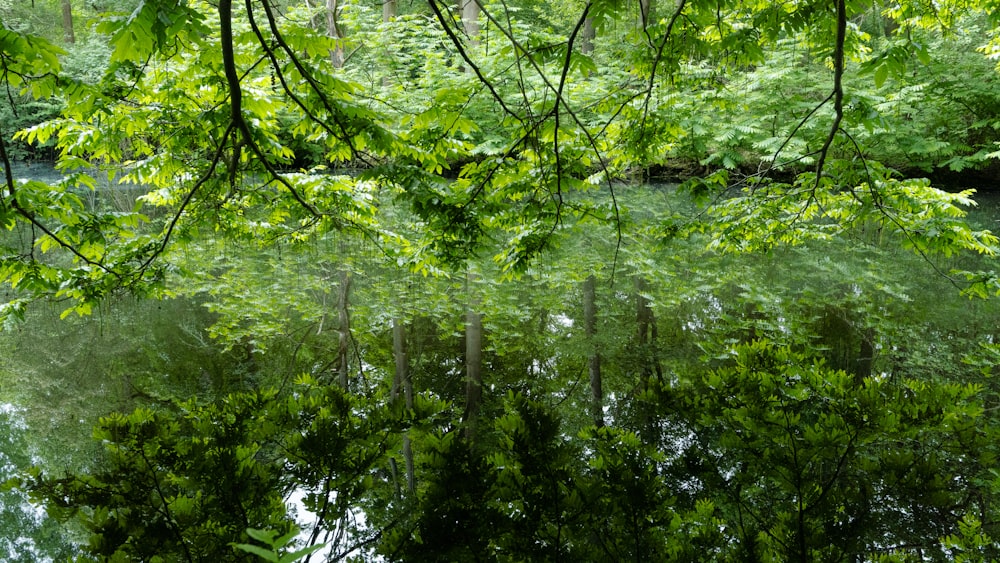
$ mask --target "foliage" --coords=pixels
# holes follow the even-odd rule
[[[37,62],[5,66],[8,85],[37,97],[59,95],[66,101],[64,116],[21,132],[19,140],[55,144],[65,169],[81,172],[54,186],[9,181],[8,192],[18,194],[5,225],[30,224],[41,233],[34,242],[54,260],[7,260],[5,279],[32,293],[70,298],[82,314],[120,286],[156,295],[164,289],[161,255],[211,229],[239,238],[301,240],[334,231],[358,231],[428,271],[488,248],[505,272],[524,273],[531,261],[557,244],[560,225],[593,216],[620,221],[612,180],[630,169],[679,160],[729,169],[765,166],[751,183],[775,173],[795,173],[792,194],[809,202],[872,190],[874,200],[907,190],[907,186],[863,178],[867,158],[959,170],[991,159],[992,89],[966,93],[929,71],[889,93],[886,80],[905,80],[900,70],[912,55],[927,64],[974,66],[967,43],[938,41],[934,18],[916,17],[907,9],[875,16],[865,7],[845,4],[842,16],[806,3],[792,10],[753,2],[712,7],[695,2],[658,10],[660,19],[610,33],[631,16],[621,2],[590,2],[576,19],[580,4],[552,2],[552,27],[539,26],[539,8],[483,3],[482,38],[462,38],[437,2],[384,23],[363,4],[350,3],[340,14],[347,38],[325,38],[314,29],[315,12],[294,7],[278,22],[270,4],[218,7],[147,1],[130,14],[104,13],[95,28],[111,41],[110,66],[96,85],[92,69],[67,82],[55,47],[21,31],[5,30],[5,51],[12,60]],[[167,214],[97,213],[65,192],[94,186],[91,175],[105,168],[122,169],[124,181],[149,189],[140,201]],[[574,48],[587,14],[601,33],[621,39],[592,54]],[[867,31],[847,18],[901,20],[914,31],[905,38]],[[406,238],[383,215],[393,198],[407,205],[417,220]],[[923,119],[912,118],[928,87],[943,93],[944,106]],[[835,93],[818,80],[831,53],[836,54]],[[990,23],[986,15],[972,14],[959,22],[971,37]],[[366,168],[364,178],[324,173],[326,165]],[[912,209],[892,217],[900,229],[919,233]],[[824,164],[838,164],[852,173],[824,183]],[[334,69],[329,52],[350,47],[348,63]],[[613,197],[612,206],[597,206],[585,194],[600,190]],[[826,30],[840,18],[846,27],[833,46]],[[953,117],[973,107],[977,119],[958,128]],[[824,231],[814,220],[801,230]],[[216,14],[225,26],[213,31]],[[874,91],[865,72],[876,75]]]
[[[255,540],[266,545],[271,549],[267,550],[252,544],[238,544],[234,545],[239,549],[258,556],[262,559],[275,563],[291,563],[299,560],[311,553],[323,548],[324,544],[313,545],[306,548],[288,553],[284,553],[284,549],[293,539],[299,530],[295,529],[279,538],[275,532],[247,528],[247,534]]]
[[[103,412],[95,434],[106,451],[57,475],[53,461],[10,486],[31,491],[53,515],[86,531],[89,555],[116,560],[295,560],[326,544],[329,558],[428,560],[794,560],[995,558],[997,312],[990,304],[958,296],[998,294],[995,234],[968,222],[974,191],[947,192],[908,174],[987,167],[996,157],[997,77],[977,48],[997,23],[992,3],[722,2],[656,3],[647,18],[623,1],[480,2],[475,26],[436,0],[385,21],[366,3],[346,2],[332,15],[319,5],[152,0],[110,3],[77,45],[58,47],[58,34],[10,3],[0,4],[0,78],[8,95],[1,124],[0,278],[12,288],[0,314],[43,328],[3,337],[27,356],[5,367],[15,397],[33,405],[31,424],[45,429],[54,407],[90,419],[103,399],[127,414]],[[87,349],[94,326],[72,314],[106,313],[109,331],[126,337],[82,360],[61,348]],[[25,178],[11,159],[55,152],[59,178]],[[662,170],[694,176],[678,188],[624,186],[621,182]],[[114,305],[118,293],[177,299],[133,315]],[[57,298],[69,328],[54,329],[30,302]],[[481,358],[483,382],[473,380],[474,358]]]
[[[293,515],[286,513],[286,498],[293,493],[303,494],[302,507],[316,518],[318,527],[332,526],[349,515],[358,498],[371,487],[372,471],[384,456],[387,435],[400,421],[383,407],[357,404],[340,390],[302,379],[292,396],[268,390],[230,395],[222,400],[204,405],[191,401],[155,410],[142,407],[129,414],[114,414],[101,419],[94,436],[106,445],[106,457],[100,470],[61,478],[49,477],[36,468],[24,484],[58,519],[78,521],[90,533],[86,549],[90,554],[114,560],[162,558],[189,561],[211,558],[223,561],[249,561],[258,550],[235,550],[233,544],[247,544],[249,528],[278,530],[282,537],[293,529]],[[354,547],[335,546],[349,553]],[[353,530],[348,538],[365,531]],[[285,541],[275,549],[291,545]]]
[[[560,421],[545,404],[514,394],[506,396],[506,413],[494,422],[498,440],[489,446],[489,453],[473,450],[453,433],[440,435],[428,442],[426,488],[421,494],[414,521],[389,534],[381,547],[385,556],[410,561],[451,561],[463,558],[482,558],[493,561],[556,560],[564,558],[593,561],[621,561],[657,556],[660,560],[686,560],[711,543],[711,506],[704,503],[683,518],[672,509],[672,495],[649,461],[657,455],[641,445],[634,434],[614,428],[588,429],[577,447],[560,432]],[[590,451],[585,455],[576,448],[585,444]]]
[[[902,376],[859,379],[849,373],[832,371],[805,357],[760,341],[734,349],[734,365],[704,374],[687,385],[663,388],[665,415],[691,437],[677,451],[676,478],[700,483],[689,494],[700,499],[706,491],[722,517],[732,557],[789,560],[834,560],[874,553],[888,547],[902,551],[933,553],[940,537],[953,532],[965,511],[987,510],[973,499],[991,499],[992,488],[980,489],[997,455],[990,445],[992,431],[982,425],[983,409],[974,396],[982,390],[972,385],[918,381]],[[946,553],[938,551],[935,558],[944,560]]]

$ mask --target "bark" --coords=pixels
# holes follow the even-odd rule
[[[596,32],[592,18],[589,17],[584,20],[584,25],[580,35],[580,52],[584,54],[589,54],[593,52],[594,46],[594,42],[596,38]]]
[[[314,3],[314,0],[305,0],[305,4],[309,10],[310,15],[310,27],[317,30],[321,29],[321,18],[322,14],[318,9],[318,7],[322,6],[322,0],[318,0],[319,3]]]
[[[396,18],[398,11],[398,7],[397,0],[384,0],[382,5],[383,9],[383,22],[389,22]]]
[[[338,377],[341,388],[348,389],[349,379],[349,363],[348,359],[349,353],[350,328],[349,303],[349,296],[351,281],[351,272],[346,268],[341,271],[341,278],[338,291],[338,306],[339,327],[338,350]]]
[[[588,368],[591,391],[591,412],[594,423],[598,428],[605,425],[603,414],[603,394],[601,372],[601,360],[595,340],[597,311],[596,302],[596,278],[593,274],[584,281],[583,288],[584,322],[585,334],[588,346]]]
[[[388,23],[394,21],[398,14],[398,7],[397,0],[383,0],[382,23]],[[383,87],[390,87],[392,83],[391,75],[388,74],[382,78],[382,83]]]
[[[466,439],[471,443],[475,441],[479,413],[482,400],[482,316],[478,311],[479,302],[477,297],[471,297],[466,311],[466,343],[466,406],[463,418]],[[472,286],[475,278],[473,274],[469,274],[467,281],[470,295],[473,291]]]
[[[338,20],[339,10],[339,0],[326,0],[326,12],[327,34],[330,38],[338,40],[343,38]],[[343,46],[338,42],[337,46],[330,51],[330,58],[332,65],[336,68],[342,68],[344,63],[344,53]]]
[[[641,29],[645,29],[649,26],[653,0],[639,0],[640,10],[640,18],[639,22]]]
[[[478,0],[460,0],[461,13],[462,17],[462,22],[465,33],[473,42],[478,42],[480,31],[479,23],[480,7]]]
[[[395,370],[395,374],[391,391],[390,400],[394,403],[398,402],[401,392],[404,398],[406,409],[413,409],[413,387],[408,362],[408,355],[406,347],[406,333],[405,326],[399,318],[392,318],[393,351]],[[412,494],[415,490],[415,472],[412,445],[408,433],[404,433],[402,447],[406,473],[407,491]],[[395,468],[395,460],[391,459],[391,463]]]
[[[65,42],[69,44],[75,44],[75,39],[72,5],[71,4],[71,0],[61,0],[62,18]]]

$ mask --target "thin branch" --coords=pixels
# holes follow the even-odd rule
[[[847,16],[846,9],[846,0],[837,0],[836,40],[833,58],[834,66],[834,84],[832,94],[834,101],[834,108],[835,116],[828,136],[822,148],[816,165],[814,190],[819,188],[827,155],[833,143],[843,118],[843,101],[844,93],[842,84],[845,66],[845,54],[844,49],[846,37]]]
[[[61,247],[67,250],[87,265],[96,267],[120,279],[121,274],[105,266],[102,262],[93,260],[83,254],[72,244],[65,240],[38,220],[34,213],[23,207],[17,200],[16,188],[12,174],[10,159],[6,149],[6,142],[2,130],[0,130],[0,159],[5,171],[5,182],[9,195],[11,207],[22,217],[28,221],[35,228],[39,229],[53,240]],[[6,198],[0,198],[4,202],[6,206]]]
[[[228,138],[234,133],[235,125],[231,123],[223,135],[216,151],[206,171],[198,180],[188,192],[182,201],[179,208],[171,220],[157,249],[143,262],[139,269],[140,272],[146,270],[151,264],[153,260],[164,252],[181,217],[196,194],[205,183],[210,179],[221,160]]]
[[[578,34],[585,24],[592,4],[588,2],[585,6],[577,22],[568,39],[565,57],[556,93],[556,101],[554,113],[553,149],[556,167],[556,194],[557,204],[555,220],[550,233],[550,237],[561,221],[561,212],[563,203],[562,188],[562,162],[559,147],[560,117],[559,108],[571,63],[574,43]]]
[[[255,155],[271,176],[284,186],[292,195],[294,199],[314,217],[318,218],[322,215],[308,202],[303,198],[287,179],[280,175],[260,148],[254,139],[252,131],[242,114],[242,89],[239,75],[236,69],[232,28],[232,0],[220,0],[219,8],[223,66],[229,92],[231,112],[231,122],[241,134],[242,142],[234,145],[235,153],[233,157],[234,166],[239,161],[239,148],[245,143]],[[263,2],[266,10],[267,3]]]
[[[645,99],[643,105],[643,116],[640,123],[644,127],[649,111],[649,104],[655,85],[655,81],[659,64],[663,57],[667,42],[671,38],[674,26],[681,15],[686,5],[687,0],[679,0],[676,5],[676,8],[669,21],[663,37],[658,46],[656,56],[654,57],[647,86],[645,93]],[[647,39],[652,42],[647,29],[644,29]]]
[[[461,40],[454,31],[441,11],[436,0],[428,0],[428,4],[433,12],[442,28],[464,61],[473,71],[476,75],[478,80],[490,91],[492,96],[500,105],[506,113],[519,122],[523,122],[523,119],[515,112],[509,108],[503,98],[498,92],[490,80],[486,78],[481,69],[474,63],[464,47]]]
[[[617,241],[615,255],[611,272],[615,271],[623,237],[621,226],[620,211],[611,178],[610,168],[597,144],[596,139],[576,113],[562,94],[562,82],[558,88],[553,84],[539,64],[514,36],[512,30],[504,28],[488,10],[484,9],[482,11],[486,18],[498,28],[516,50],[524,56],[548,89],[555,93],[554,117],[558,122],[558,109],[561,105],[587,139],[590,147],[598,159],[600,167],[606,178],[614,212],[617,231]],[[568,44],[566,60],[560,74],[564,81],[568,71],[569,63],[572,52],[572,40],[582,27],[586,17],[579,19]],[[585,8],[585,15],[592,3],[588,2]],[[549,116],[544,116],[539,121],[545,120]],[[561,175],[561,171],[557,167],[557,174]]]
[[[248,18],[251,28],[258,40],[258,44],[263,48],[266,57],[271,61],[272,69],[284,92],[305,114],[308,119],[318,125],[334,138],[341,139],[345,133],[341,127],[341,135],[334,131],[332,127],[314,114],[294,91],[288,83],[284,73],[273,49],[268,43],[256,21],[252,7],[252,0],[246,0],[246,6]],[[355,149],[351,145],[352,155]]]
[[[273,39],[286,55],[312,90],[317,96],[321,103],[342,132],[342,136],[334,135],[338,139],[347,144],[353,155],[363,160],[361,153],[354,144],[350,137],[348,129],[337,117],[341,112],[337,111],[321,86],[317,81],[310,70],[306,68],[293,49],[289,46],[278,28],[275,16],[268,0],[261,0]],[[280,67],[275,65],[276,72],[280,72]],[[251,6],[248,1],[248,8]],[[252,10],[248,10],[251,15]]]
[[[835,93],[831,92],[827,97],[809,111],[798,123],[788,135],[772,156],[770,164],[766,170],[760,171],[753,176],[760,178],[768,176],[773,169],[778,166],[777,161],[779,156],[801,128],[811,119],[813,115],[834,98]],[[784,166],[802,159],[805,155],[784,162],[779,166]],[[808,155],[816,154],[820,151],[816,151]]]

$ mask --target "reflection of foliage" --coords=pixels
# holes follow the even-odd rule
[[[303,507],[326,529],[344,526],[345,538],[357,538],[362,532],[349,523],[355,503],[372,485],[370,472],[383,457],[394,418],[383,409],[358,404],[341,391],[302,379],[291,396],[280,396],[275,390],[231,395],[213,404],[183,403],[172,409],[139,409],[130,414],[116,414],[102,419],[95,433],[107,449],[101,470],[64,478],[50,478],[37,472],[25,483],[53,515],[81,523],[89,534],[87,550],[94,555],[144,561],[156,556],[179,560],[250,561],[251,555],[234,550],[232,542],[247,543],[246,528],[267,529],[287,533],[293,525],[284,502],[289,494],[304,494]],[[354,546],[340,545],[349,552]]]
[[[983,427],[983,410],[976,398],[979,387],[919,381],[902,377],[857,379],[854,375],[825,368],[822,363],[761,341],[736,349],[733,365],[706,374],[683,386],[662,388],[665,423],[690,436],[678,452],[679,463],[669,471],[678,479],[700,483],[687,492],[692,499],[710,499],[726,522],[732,548],[740,553],[789,560],[833,560],[883,549],[934,550],[940,537],[952,531],[963,514],[987,509],[995,492],[985,482],[996,459],[993,431]]]
[[[390,558],[417,561],[463,561],[485,553],[495,554],[490,560],[513,561],[579,560],[584,561],[615,561],[659,557],[677,546],[666,546],[679,524],[668,492],[649,464],[651,452],[642,448],[633,435],[610,427],[589,431],[585,436],[588,453],[583,453],[561,433],[562,422],[543,404],[520,395],[507,395],[505,412],[493,423],[497,441],[481,451],[471,448],[453,432],[434,436],[424,443],[427,484],[410,521],[387,535],[380,549]]]
[[[990,556],[996,528],[994,462],[996,307],[960,304],[922,273],[955,273],[974,282],[968,292],[988,298],[1000,288],[991,266],[998,238],[964,223],[972,192],[946,193],[891,168],[964,170],[996,159],[997,90],[993,74],[968,87],[945,73],[981,74],[990,64],[970,50],[989,27],[984,15],[949,16],[949,2],[910,3],[882,13],[855,2],[767,2],[663,2],[643,29],[620,0],[482,3],[481,37],[460,37],[437,1],[382,23],[372,6],[350,1],[342,12],[348,61],[336,68],[310,5],[287,6],[279,17],[262,2],[149,0],[96,22],[100,36],[62,53],[27,25],[0,27],[3,73],[25,115],[0,114],[10,157],[56,148],[66,179],[5,180],[0,222],[10,233],[0,254],[0,277],[18,289],[1,311],[43,326],[21,299],[56,296],[85,315],[122,287],[144,296],[195,295],[205,310],[190,316],[194,301],[173,301],[145,314],[107,313],[108,331],[126,336],[98,351],[93,325],[80,320],[3,339],[36,362],[7,366],[34,427],[48,428],[53,408],[90,415],[98,408],[122,407],[97,427],[109,450],[100,462],[71,463],[75,476],[30,481],[54,512],[86,527],[93,553],[124,558],[240,558],[248,528],[268,530],[272,550],[291,530],[288,495],[316,519],[305,543],[332,543],[346,557],[357,545],[390,558],[538,560],[857,559],[895,548],[900,558],[969,547]],[[435,420],[386,408],[390,374],[461,409],[467,358],[481,356],[484,370],[479,441],[471,444],[448,416]],[[627,189],[614,182],[632,171],[679,165],[704,173],[681,188]],[[141,192],[138,208],[88,205],[83,197],[109,169]],[[334,364],[347,379],[342,390],[307,382],[289,389],[290,372],[328,380]],[[461,332],[463,314],[482,319],[485,347],[470,350]],[[45,432],[41,458],[71,451],[72,432]],[[593,52],[574,48],[587,14],[597,31]],[[415,463],[414,490],[403,493],[396,458]],[[601,361],[604,387],[588,397],[586,375]],[[587,412],[603,409],[608,426],[592,429]],[[954,42],[938,27],[946,21],[964,31]],[[609,282],[581,296],[582,280]],[[11,145],[5,123],[25,129]]]
[[[30,308],[26,315],[26,326],[0,334],[0,342],[5,352],[2,368],[5,385],[3,400],[35,406],[24,413],[26,422],[33,431],[46,436],[36,447],[36,456],[51,466],[75,470],[92,465],[97,444],[89,440],[89,428],[98,418],[116,410],[129,410],[137,405],[163,404],[175,397],[199,396],[209,400],[250,384],[255,378],[254,360],[243,351],[223,352],[200,332],[209,317],[197,303],[181,300],[149,302],[121,298],[92,317],[59,319],[58,309],[43,307]]]
[[[107,469],[67,479],[40,478],[28,482],[56,516],[79,518],[91,534],[89,548],[93,554],[242,560],[227,542],[247,543],[246,527],[289,531],[283,495],[305,491],[303,508],[317,517],[317,527],[307,545],[346,525],[339,548],[346,552],[378,538],[378,550],[394,559],[443,562],[493,552],[498,560],[538,560],[564,557],[595,562],[651,557],[684,560],[712,551],[722,560],[758,557],[797,560],[871,555],[887,549],[902,557],[914,550],[937,554],[940,545],[974,547],[994,558],[989,538],[993,528],[968,515],[988,512],[994,492],[990,470],[995,458],[993,430],[985,426],[978,387],[883,376],[859,381],[855,375],[828,369],[820,361],[762,341],[738,347],[727,366],[646,394],[648,422],[665,431],[660,451],[645,444],[638,433],[620,427],[586,428],[576,440],[564,434],[560,417],[546,404],[511,393],[487,443],[473,448],[455,432],[431,433],[419,438],[422,481],[413,502],[400,501],[395,477],[378,478],[395,425],[390,413],[362,406],[337,389],[301,381],[292,397],[282,398],[272,391],[234,395],[212,405],[181,404],[176,411],[139,411],[104,419],[98,431],[109,446]],[[360,505],[368,505],[364,528],[352,528],[349,515]]]
[[[67,531],[29,502],[26,494],[21,490],[4,487],[0,493],[0,529],[6,530],[0,537],[0,553],[5,561],[13,563],[30,563],[43,560],[61,560],[71,555],[74,551],[67,539]],[[17,472],[25,470],[31,462],[29,438],[26,434],[28,430],[18,412],[6,403],[0,411],[0,484],[15,477]]]
[[[156,555],[191,561],[191,552],[222,561],[234,560],[228,543],[242,539],[245,528],[286,526],[275,464],[267,464],[257,439],[269,440],[253,418],[268,396],[240,397],[217,409],[173,415],[142,409],[128,415],[114,415],[101,421],[97,436],[108,443],[107,469],[76,478],[51,479],[41,478],[31,486],[53,515],[66,520],[78,515],[89,536],[87,548],[93,555],[144,560]],[[94,506],[94,511],[78,512],[80,506]]]

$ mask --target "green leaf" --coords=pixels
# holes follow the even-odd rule
[[[278,563],[283,560],[273,551],[270,551],[261,547],[249,544],[234,544],[234,547],[255,555],[256,555],[265,560],[274,563]]]
[[[283,556],[279,559],[279,563],[290,563],[297,561],[305,556],[324,548],[327,545],[325,543],[310,546],[287,554]]]
[[[889,73],[889,68],[888,64],[880,64],[876,69],[874,75],[874,83],[877,88],[881,88],[884,83],[885,83]]]

